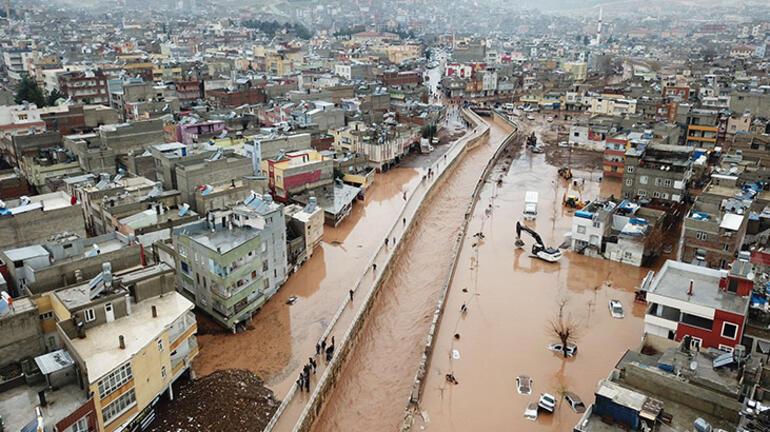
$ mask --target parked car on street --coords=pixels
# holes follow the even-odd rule
[[[569,147],[569,142],[567,141],[561,141],[558,143],[558,147],[567,148]]]
[[[549,345],[548,344],[547,349],[559,354],[563,354],[563,347],[561,343],[553,343]],[[571,357],[577,354],[577,346],[573,344],[567,344],[567,357]]]
[[[565,399],[573,411],[577,413],[583,413],[586,411],[586,407],[582,400],[575,393],[569,392],[565,392],[564,395]]]
[[[621,319],[624,318],[624,312],[622,303],[619,300],[613,299],[609,301],[609,309],[611,314],[613,318]]]
[[[538,405],[541,408],[550,413],[554,413],[556,406],[556,400],[554,396],[548,393],[542,393],[539,398]]]
[[[532,380],[530,377],[523,375],[516,377],[516,386],[518,393],[523,395],[527,395],[531,394],[532,390]]]

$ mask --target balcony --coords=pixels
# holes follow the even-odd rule
[[[196,325],[196,319],[194,314],[192,311],[188,311],[188,312],[174,322],[168,333],[169,341],[172,345],[183,335]]]
[[[184,342],[172,353],[171,358],[172,377],[176,377],[183,370],[191,365],[193,358],[197,355],[199,350],[196,337],[189,338]]]

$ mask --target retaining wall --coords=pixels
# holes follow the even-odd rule
[[[391,237],[405,216],[408,222],[404,230],[401,241],[397,242],[393,253],[383,266],[383,270],[377,275],[373,287],[364,298],[364,304],[358,311],[341,338],[338,333],[336,339],[339,348],[318,380],[302,413],[292,430],[296,432],[308,432],[321,412],[325,402],[336,384],[346,360],[354,348],[365,319],[372,307],[382,284],[390,274],[391,266],[411,232],[425,202],[429,201],[433,192],[446,178],[446,173],[451,173],[468,150],[473,148],[481,141],[489,135],[489,127],[474,113],[468,110],[462,110],[462,115],[465,120],[474,125],[474,131],[454,143],[447,153],[457,152],[456,147],[461,146],[460,152],[446,161],[447,165],[432,182],[422,183],[408,199],[421,199],[416,209],[410,209],[409,200],[387,233]],[[289,404],[296,394],[296,386],[292,386],[268,425],[263,432],[272,432]],[[347,296],[341,304],[330,324],[320,337],[319,341],[329,336],[336,323],[348,305]],[[380,252],[378,248],[366,264],[370,267]],[[417,197],[420,188],[428,188],[421,197]],[[359,286],[364,273],[354,286]],[[484,128],[480,131],[475,131],[479,127]]]
[[[465,220],[452,251],[453,259],[446,279],[442,287],[433,315],[432,322],[426,337],[422,355],[415,376],[406,409],[404,419],[400,428],[402,432],[411,431],[414,417],[424,386],[424,382],[432,356],[434,348],[435,336],[443,316],[443,312],[451,283],[454,276],[460,253],[463,246],[468,224],[478,201],[479,195],[489,175],[510,142],[514,139],[518,126],[507,117],[492,111],[493,118],[499,119],[507,123],[514,128],[513,132],[503,141],[485,167],[473,193],[473,198],[465,214]]]

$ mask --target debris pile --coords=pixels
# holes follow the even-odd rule
[[[148,431],[155,432],[169,431],[180,432],[240,430],[263,430],[279,406],[271,390],[265,387],[262,381],[252,372],[238,369],[229,369],[215,372],[200,379],[183,382],[177,390],[175,387],[175,398],[170,407],[168,403],[161,403],[158,408],[157,417]]]

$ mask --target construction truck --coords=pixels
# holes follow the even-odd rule
[[[523,225],[517,220],[516,227],[516,231],[517,237],[514,245],[518,248],[523,248],[525,244],[521,237],[522,231],[528,233],[536,243],[532,246],[531,254],[532,256],[551,263],[556,263],[561,259],[562,255],[560,249],[545,246],[540,235],[532,229]]]

